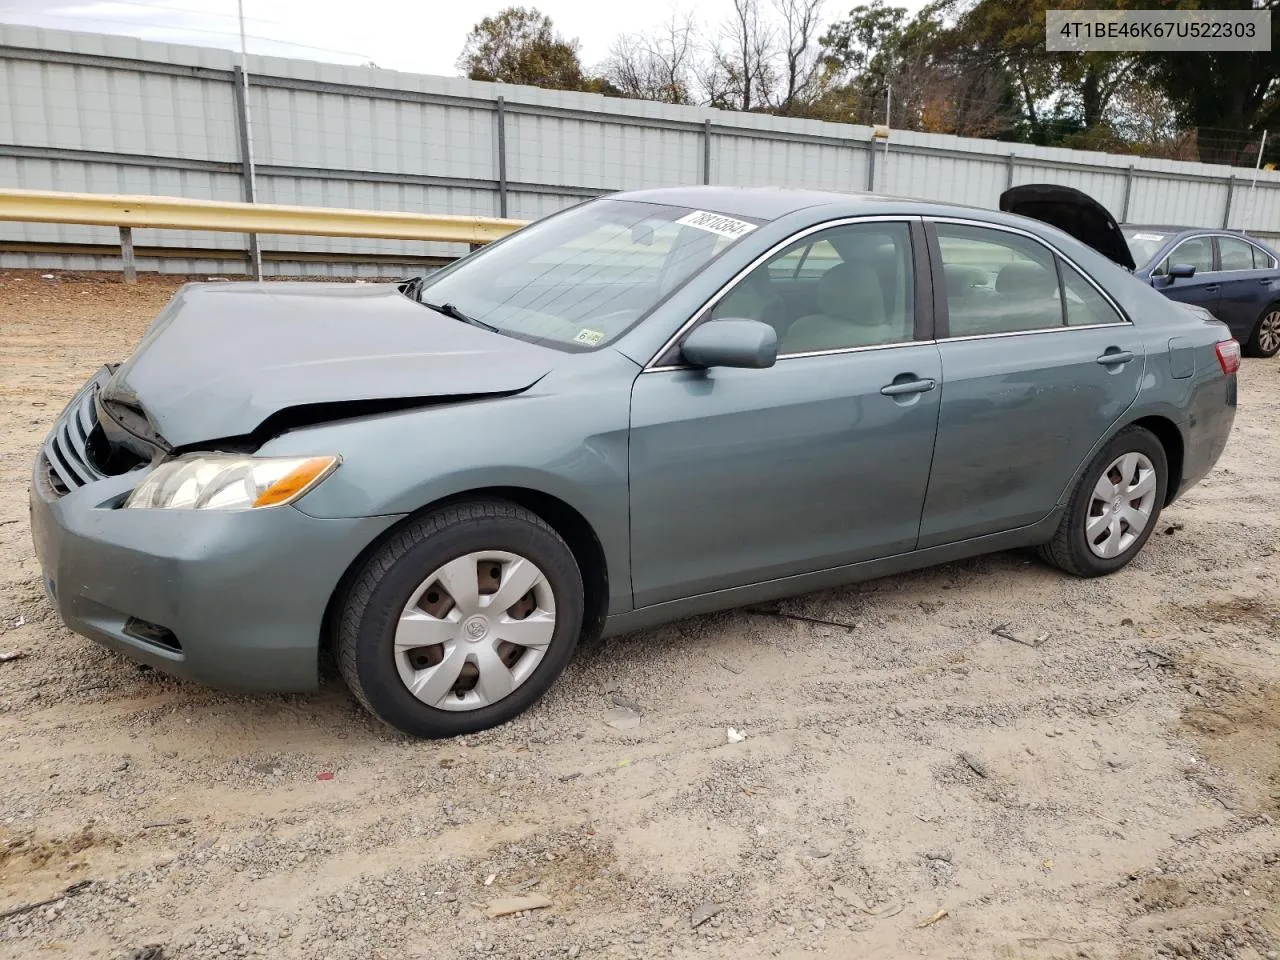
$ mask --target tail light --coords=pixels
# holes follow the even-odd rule
[[[1231,375],[1238,372],[1241,362],[1241,346],[1235,339],[1229,339],[1216,343],[1215,350],[1219,363],[1224,374]]]

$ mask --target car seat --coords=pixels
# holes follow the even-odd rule
[[[884,296],[877,273],[864,262],[845,262],[832,267],[819,280],[815,297],[820,313],[805,315],[793,323],[783,339],[780,352],[789,353],[827,350],[900,341],[905,338],[901,323],[890,323],[886,315]]]

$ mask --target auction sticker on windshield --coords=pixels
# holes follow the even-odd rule
[[[756,225],[730,217],[705,211],[695,211],[676,220],[675,223],[692,227],[724,237],[735,239],[745,235],[755,229]]]
[[[1131,238],[1135,240],[1142,241],[1160,242],[1165,239],[1165,235],[1145,233],[1135,233]]]

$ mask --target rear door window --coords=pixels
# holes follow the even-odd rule
[[[1253,245],[1241,240],[1229,237],[1218,237],[1218,242],[1220,262],[1220,269],[1224,271],[1242,271],[1260,268],[1261,264],[1255,262],[1255,253],[1262,254]]]
[[[1013,333],[1058,327],[1064,324],[1055,256],[1041,244],[1021,235],[994,229],[939,222],[936,227],[944,274],[950,336],[958,337]]]

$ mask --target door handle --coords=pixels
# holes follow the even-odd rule
[[[1126,364],[1134,359],[1134,355],[1131,351],[1114,349],[1113,347],[1095,359],[1097,363],[1106,366]]]
[[[1217,293],[1220,289],[1218,284],[1212,284],[1202,288],[1203,292],[1211,294]]]
[[[881,395],[893,397],[923,393],[933,390],[937,384],[934,379],[924,378],[892,383],[881,388]]]

